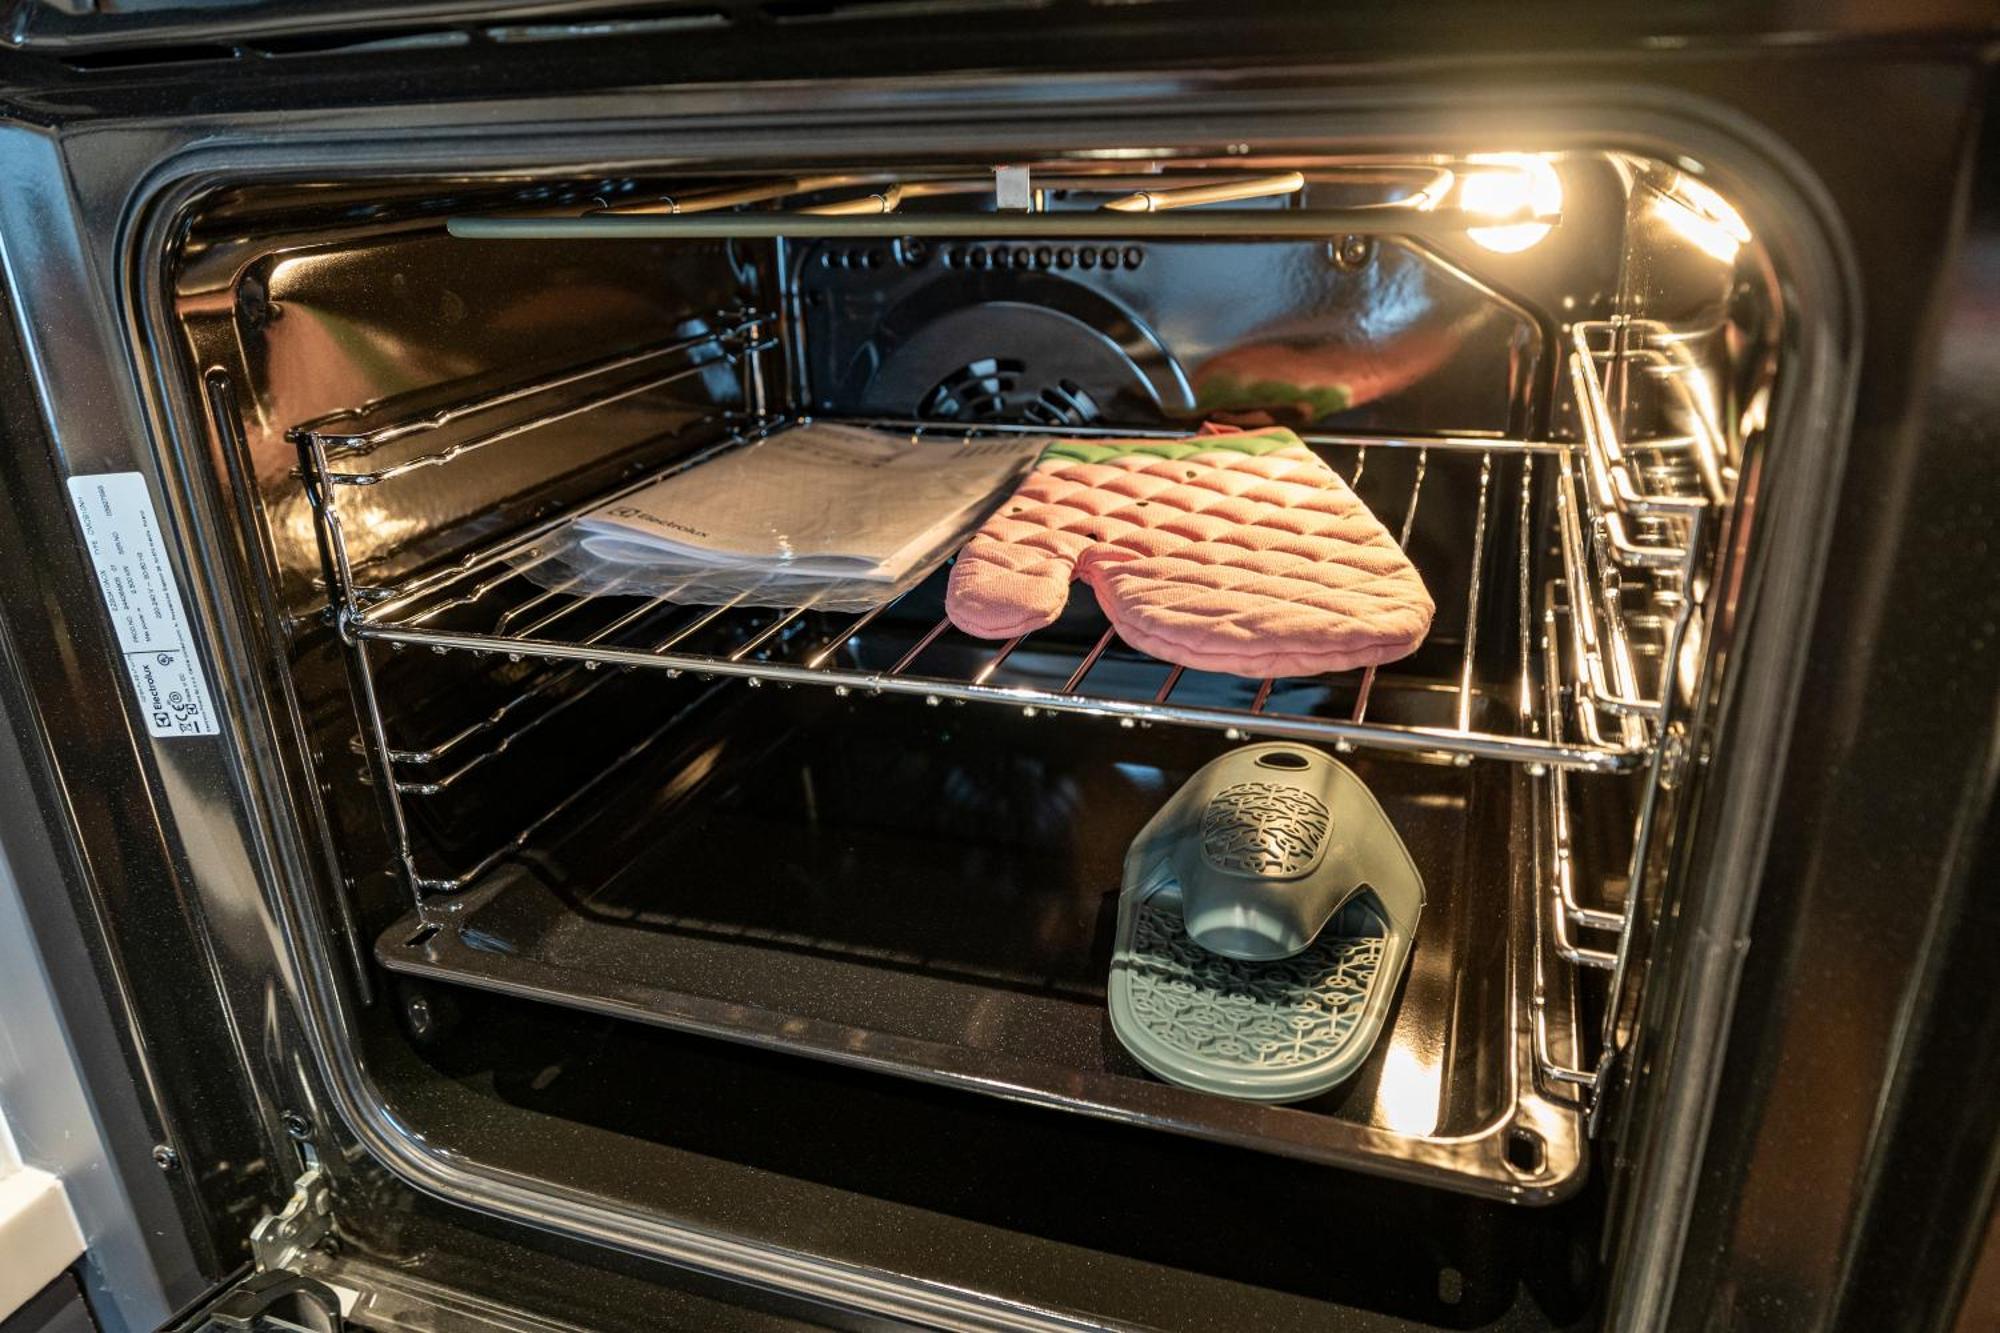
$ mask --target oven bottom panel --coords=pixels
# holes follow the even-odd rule
[[[378,1006],[367,1050],[391,1111],[436,1144],[655,1216],[820,1257],[1065,1314],[1078,1325],[1172,1329],[1548,1329],[1581,1327],[1598,1281],[1594,1245],[1603,1205],[1597,1177],[1573,1198],[1542,1209],[1517,1206],[1149,1130],[456,986],[405,979],[401,1004]],[[379,1212],[347,1252],[415,1268],[433,1257],[439,1242],[417,1207]],[[414,1043],[395,1017],[420,995],[437,1022]]]
[[[1507,767],[1354,760],[1417,859],[1430,896],[1411,963],[1385,1035],[1355,1078],[1291,1107],[1247,1103],[1171,1086],[1148,1075],[1113,1037],[1104,1005],[1122,857],[1148,815],[1202,763],[1231,747],[1214,735],[1170,729],[1134,733],[1103,721],[1048,720],[1031,748],[1016,744],[1020,720],[980,709],[934,709],[894,700],[839,700],[804,690],[775,699],[725,683],[690,723],[653,748],[610,794],[472,885],[449,912],[400,919],[377,938],[376,959],[391,970],[1297,1157],[1522,1201],[1553,1201],[1581,1183],[1584,1135],[1577,1109],[1538,1089],[1525,1041],[1534,967],[1513,924],[1532,920],[1532,840],[1518,832],[1526,779]],[[1564,994],[1544,1010],[1575,1022]]]

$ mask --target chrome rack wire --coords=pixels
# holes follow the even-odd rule
[[[614,356],[518,385],[478,393],[410,414],[393,401],[338,412],[290,429],[288,440],[327,461],[367,456],[410,437],[421,435],[512,405],[565,390],[578,391],[579,397],[442,448],[408,457],[374,469],[350,471],[324,467],[320,479],[330,486],[373,486],[419,470],[447,465],[459,458],[525,434],[696,375],[721,361],[736,365],[745,355],[774,347],[776,342],[759,337],[766,319],[743,312],[723,312],[716,327],[654,347]]]
[[[1641,322],[1606,321],[1577,324],[1569,367],[1583,428],[1583,442],[1558,472],[1553,500],[1562,577],[1544,587],[1541,641],[1544,715],[1552,742],[1564,742],[1571,726],[1586,745],[1611,740],[1649,752],[1621,903],[1588,905],[1577,882],[1569,772],[1551,765],[1543,776],[1547,811],[1543,901],[1536,915],[1534,1051],[1544,1079],[1595,1100],[1622,1045],[1619,1018],[1667,765],[1676,751],[1671,735],[1683,646],[1699,630],[1704,569],[1718,508],[1728,503],[1736,475],[1709,404],[1690,386],[1692,360],[1656,346],[1630,345],[1632,332],[1658,336]],[[1596,1053],[1552,1051],[1543,1001],[1550,960],[1610,975]],[[1625,376],[1639,369],[1673,399],[1674,416],[1622,430],[1605,391],[1600,361]],[[1645,681],[1637,641],[1643,631],[1656,642],[1658,664]]]

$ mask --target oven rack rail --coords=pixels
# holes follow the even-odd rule
[[[373,487],[413,473],[447,465],[498,444],[696,376],[721,364],[739,370],[756,365],[755,353],[774,349],[777,341],[764,332],[773,324],[770,316],[753,310],[718,311],[685,336],[506,386],[454,393],[447,387],[441,402],[430,392],[342,410],[290,428],[286,437],[303,452],[305,475],[325,487]],[[446,445],[356,470],[333,464],[368,457],[398,444],[509,408],[552,399],[519,419],[509,420]]]
[[[1540,1077],[1553,1089],[1570,1089],[1594,1109],[1623,1044],[1620,1022],[1664,783],[1661,772],[1673,747],[1662,741],[1681,681],[1683,647],[1701,626],[1703,578],[1718,515],[1734,495],[1736,462],[1710,406],[1692,386],[1700,371],[1662,325],[1637,320],[1581,322],[1573,328],[1569,367],[1584,437],[1557,479],[1554,501],[1562,577],[1543,588],[1539,645],[1544,711],[1551,741],[1563,742],[1572,728],[1583,739],[1654,737],[1619,902],[1589,902],[1580,871],[1570,786],[1575,771],[1550,765],[1541,776],[1546,842],[1540,853],[1540,903],[1534,919],[1533,1050]],[[1568,1052],[1557,1050],[1544,1007],[1558,966],[1606,976],[1601,1025],[1588,1045],[1578,1029]],[[1628,428],[1634,376],[1640,391],[1665,393],[1676,421],[1664,433]],[[1640,680],[1641,639],[1658,660],[1650,686]]]

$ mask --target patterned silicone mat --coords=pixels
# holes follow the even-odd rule
[[[1303,953],[1277,962],[1243,962],[1210,952],[1188,938],[1177,895],[1155,893],[1139,904],[1130,947],[1119,959],[1130,984],[1130,1015],[1153,1041],[1203,1063],[1220,1076],[1256,1076],[1325,1063],[1337,1055],[1354,1034],[1382,960],[1385,941],[1382,934],[1361,932],[1380,925],[1362,910],[1342,912]]]

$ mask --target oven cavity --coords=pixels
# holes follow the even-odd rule
[[[1581,1185],[1593,1120],[1629,1041],[1701,677],[1722,536],[1768,401],[1773,331],[1740,218],[1675,168],[1614,153],[1216,158],[1194,149],[1139,162],[1063,156],[1029,162],[635,179],[579,203],[503,201],[350,229],[274,198],[265,224],[194,233],[181,279],[183,324],[231,463],[261,519],[272,596],[290,617],[301,726],[318,761],[365,977],[508,996],[1135,1126],[1512,1201],[1553,1202]],[[1207,423],[1290,427],[1396,537],[1437,604],[1430,638],[1401,662],[1307,677],[1247,678],[1168,664],[1124,643],[1083,588],[1051,626],[1002,641],[970,637],[944,614],[947,568],[872,610],[711,603],[535,575],[577,514],[810,421],[857,424],[922,440],[1178,439]],[[1338,1082],[1285,1105],[1161,1081],[1114,1039],[1106,1009],[1126,848],[1188,778],[1249,742],[1266,742],[1219,801],[1232,817],[1337,755],[1407,848],[1425,913],[1367,1056]],[[1289,797],[1285,837],[1206,828],[1211,857],[1278,876],[1330,835],[1326,816]],[[1386,939],[1364,898],[1338,907],[1321,972],[1369,983]],[[1260,964],[1185,957],[1186,932],[1163,907],[1129,929],[1137,947],[1197,970]],[[1299,1006],[1244,983],[1269,1013],[1218,1012],[1199,1039],[1232,1049],[1228,1026]],[[1328,1010],[1299,1019],[1335,1046],[1355,1016]]]

